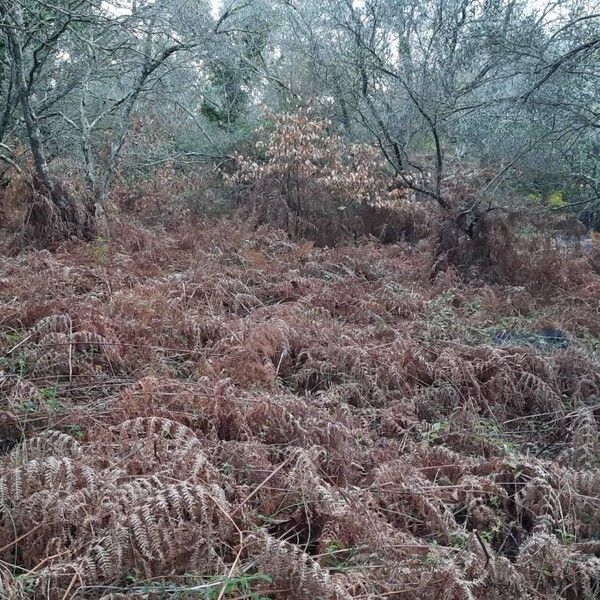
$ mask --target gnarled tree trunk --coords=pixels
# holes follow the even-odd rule
[[[93,212],[82,199],[77,199],[72,195],[68,194],[64,186],[52,178],[49,169],[38,119],[32,104],[30,86],[27,85],[23,47],[19,34],[23,29],[23,21],[20,7],[9,0],[0,0],[0,15],[3,19],[8,42],[8,51],[14,74],[14,82],[21,107],[29,144],[35,168],[35,175],[31,182],[31,193],[26,200],[28,204],[28,213],[26,223],[29,229],[28,234],[37,243],[48,245],[72,236],[87,237],[92,233],[94,226]]]

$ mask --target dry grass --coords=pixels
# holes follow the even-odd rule
[[[421,598],[425,599],[598,598],[600,580],[599,458],[600,374],[598,355],[600,279],[579,262],[576,277],[555,279],[551,287],[515,287],[461,282],[450,269],[432,285],[429,281],[430,255],[419,247],[365,243],[328,250],[290,241],[279,231],[226,221],[168,233],[120,225],[109,241],[65,245],[54,254],[39,250],[0,260],[1,399],[0,432],[0,596],[12,598]],[[493,333],[501,329],[535,332],[550,324],[567,332],[572,342],[567,349],[522,344],[492,345]]]

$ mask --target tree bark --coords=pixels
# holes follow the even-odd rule
[[[26,80],[22,46],[16,30],[22,26],[22,18],[20,8],[15,4],[9,9],[7,1],[3,0],[0,3],[0,14],[6,22],[5,29],[8,41],[8,49],[15,71],[15,86],[21,105],[37,177],[40,183],[51,196],[53,200],[56,200],[45,154],[38,120],[31,103],[30,93]],[[57,204],[64,208],[61,204],[62,200],[58,200]]]

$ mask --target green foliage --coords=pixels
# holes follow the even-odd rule
[[[455,547],[461,549],[467,549],[469,541],[468,535],[464,532],[454,532],[450,534],[450,543]]]
[[[91,249],[91,253],[94,259],[100,264],[104,264],[108,262],[109,252],[108,244],[106,239],[100,236],[95,239]]]
[[[232,474],[234,469],[232,465],[229,463],[224,463],[221,468],[222,473],[227,476]]]
[[[214,103],[204,100],[200,106],[200,110],[201,114],[211,122],[220,123],[226,120],[227,115],[225,111],[218,108]]]
[[[565,208],[568,204],[565,198],[563,190],[556,190],[551,193],[548,199],[548,205],[553,208]]]
[[[0,335],[8,342],[15,345],[22,341],[23,335],[16,331],[11,330],[9,331],[3,331]]]
[[[32,370],[32,364],[24,357],[16,352],[7,356],[0,358],[0,369],[15,376],[19,379],[25,378]]]
[[[334,541],[327,545],[326,550],[326,555],[324,558],[324,562],[331,572],[346,572],[351,566],[351,559],[357,555],[359,548],[354,547],[350,548],[346,548],[340,543]]]
[[[435,441],[439,440],[442,434],[447,431],[449,427],[449,423],[445,420],[443,420],[432,423],[426,435],[431,441]]]
[[[507,438],[501,426],[495,421],[491,419],[480,418],[478,424],[477,429],[486,439],[491,441],[501,450],[508,455],[512,454],[515,450],[514,444]]]
[[[69,425],[65,426],[65,428],[66,433],[67,433],[73,437],[78,440],[82,440],[85,436],[84,431],[81,426],[77,425]]]
[[[254,27],[246,29],[240,37],[238,54],[217,60],[211,65],[209,77],[210,87],[206,90],[204,99],[200,107],[201,114],[210,122],[232,129],[242,118],[247,111],[250,103],[250,96],[249,91],[256,69],[252,66],[255,61],[259,60],[267,42],[267,26],[263,23],[254,23]]]
[[[556,530],[557,535],[558,535],[563,543],[567,544],[571,544],[576,542],[578,537],[574,534],[566,530],[561,528],[561,529]]]
[[[479,532],[479,534],[483,540],[490,544],[494,543],[494,540],[498,538],[503,529],[503,522],[501,517],[497,516],[494,520],[493,525],[488,529]]]
[[[39,388],[40,393],[45,402],[46,405],[51,412],[58,412],[64,409],[64,404],[59,400],[58,395],[58,389],[54,386],[45,387]]]
[[[234,594],[239,597],[248,598],[252,600],[268,600],[268,597],[253,589],[257,583],[271,583],[272,579],[269,575],[262,573],[255,573],[226,579],[224,583],[224,592],[222,585],[209,588],[201,597],[211,600],[223,597],[227,598],[229,594]]]

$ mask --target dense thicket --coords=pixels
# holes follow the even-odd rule
[[[570,205],[591,223],[596,219],[599,188],[599,157],[600,29],[598,3],[591,1],[563,0],[544,3],[521,0],[449,0],[426,2],[414,0],[256,1],[213,4],[203,0],[110,1],[70,0],[1,0],[0,5],[0,157],[4,186],[19,168],[34,174],[29,200],[32,222],[47,231],[58,222],[83,235],[106,209],[118,181],[151,177],[165,164],[188,170],[201,162],[224,164],[236,150],[248,151],[254,143],[256,127],[270,121],[269,114],[311,106],[320,118],[330,120],[330,133],[343,135],[348,141],[375,145],[396,185],[415,190],[419,197],[435,199],[444,209],[453,206],[456,187],[467,186],[469,204],[523,205],[533,211]]]

